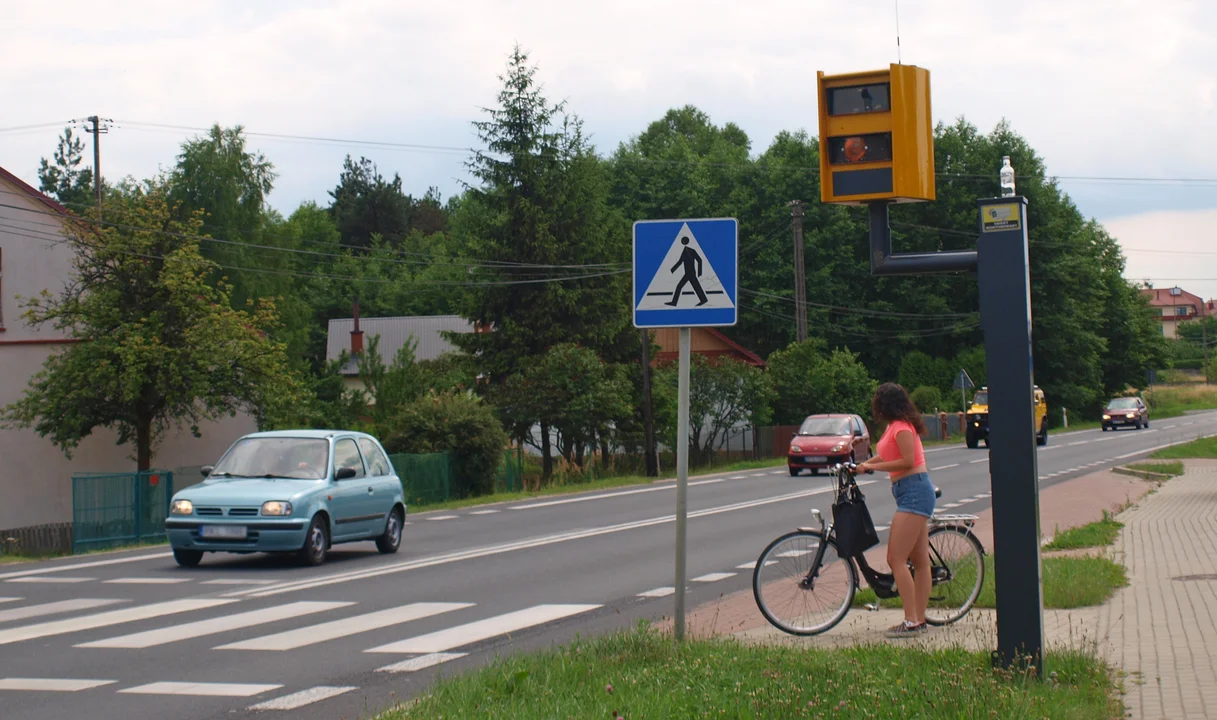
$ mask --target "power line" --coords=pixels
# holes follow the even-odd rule
[[[44,123],[29,125],[0,128],[0,133],[4,133],[17,132],[66,126],[74,121],[72,119],[59,122],[51,123]]]
[[[828,310],[871,315],[878,317],[885,317],[909,319],[921,318],[926,319],[962,318],[974,317],[975,313],[951,313],[933,314],[911,313],[853,308],[816,303],[805,301],[806,306]],[[758,291],[745,288],[740,288],[742,293],[779,300],[786,302],[795,303],[794,299],[762,291]]]

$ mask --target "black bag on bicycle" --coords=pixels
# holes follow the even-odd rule
[[[879,538],[862,493],[855,488],[847,497],[839,499],[832,507],[835,538],[839,555],[844,558],[858,555],[879,544]]]

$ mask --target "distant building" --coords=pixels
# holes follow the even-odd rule
[[[1163,336],[1170,338],[1177,338],[1177,323],[1199,319],[1213,314],[1217,307],[1212,300],[1206,302],[1200,297],[1177,287],[1170,288],[1142,288],[1140,292],[1147,297],[1150,306],[1158,310]]]
[[[342,352],[346,351],[350,357],[340,372],[348,389],[365,389],[359,373],[357,356],[368,349],[372,337],[379,336],[377,347],[378,354],[385,365],[391,364],[400,350],[412,338],[415,342],[415,360],[420,361],[435,359],[447,352],[460,351],[444,337],[443,332],[474,332],[474,325],[463,317],[452,315],[430,316],[407,316],[372,318],[359,318],[357,305],[354,318],[331,319],[328,326],[326,359],[330,362],[338,360]]]
[[[735,342],[715,328],[691,328],[690,339],[690,354],[701,355],[708,358],[730,357],[756,367],[765,367],[765,361],[759,356]],[[654,360],[677,360],[679,352],[679,328],[662,328],[653,331],[652,336],[655,343],[661,348]]]

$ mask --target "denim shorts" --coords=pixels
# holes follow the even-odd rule
[[[903,477],[892,484],[892,492],[897,504],[897,511],[928,517],[932,515],[936,501],[934,487],[927,473],[923,472]]]

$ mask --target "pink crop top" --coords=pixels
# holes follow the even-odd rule
[[[921,466],[925,462],[922,444],[919,436],[913,426],[907,420],[896,420],[889,424],[876,447],[879,456],[882,461],[891,461],[901,459],[900,450],[895,437],[899,431],[906,430],[912,433],[915,443],[914,460],[913,467]]]

